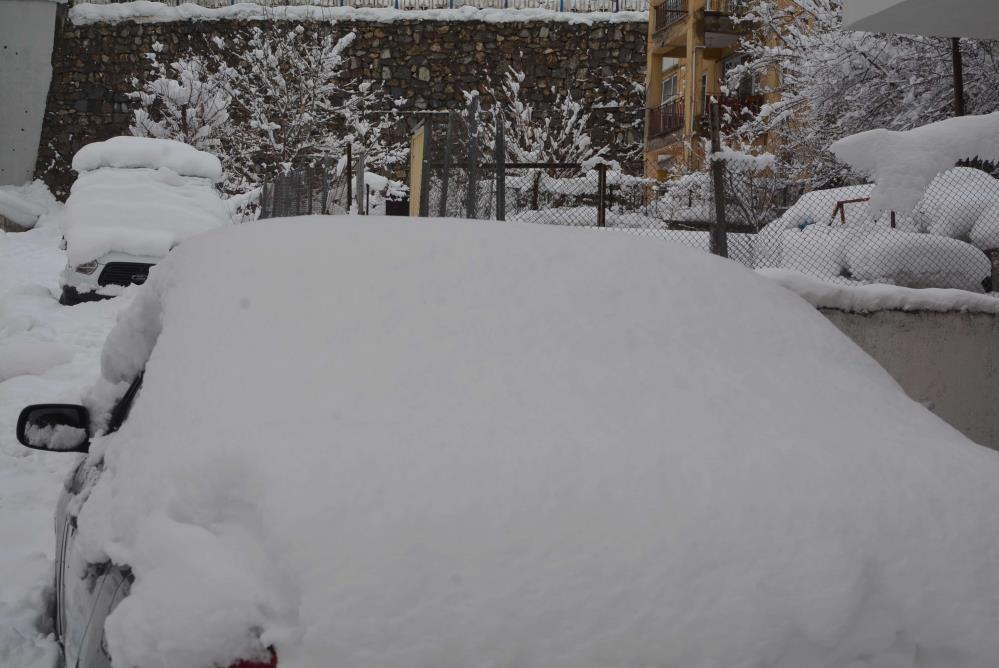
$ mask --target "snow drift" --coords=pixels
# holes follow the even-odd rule
[[[145,366],[145,385],[122,431],[96,440],[91,455],[107,468],[81,510],[79,536],[95,560],[105,556],[134,568],[133,591],[107,621],[107,636],[116,666],[207,668],[274,644],[283,668],[539,667],[570,668],[673,666],[704,668],[993,668],[999,661],[999,488],[999,460],[908,399],[884,371],[795,294],[738,266],[687,248],[598,231],[512,224],[329,217],[270,221],[221,230],[184,244],[156,268],[114,330],[104,351],[104,378],[90,397],[94,416],[104,415],[124,382]]]
[[[872,196],[872,205],[875,210],[892,209],[905,213],[913,210],[935,177],[954,166],[958,161],[978,156],[987,160],[999,160],[999,112],[993,114],[950,118],[907,131],[872,130],[847,137],[832,144],[830,150],[841,160],[860,172],[869,175],[877,184]]]

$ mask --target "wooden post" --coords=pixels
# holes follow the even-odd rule
[[[506,161],[505,130],[503,117],[501,113],[496,113],[496,140],[495,144],[496,164],[496,219],[502,221],[506,221]]]
[[[429,211],[430,169],[431,149],[431,143],[433,135],[433,127],[432,118],[428,118],[425,125],[425,130],[421,139],[421,146],[420,151],[422,155],[422,161],[420,185],[421,194],[419,212],[420,217],[429,217]]]
[[[721,153],[720,122],[720,104],[715,100],[711,100],[710,124],[712,148],[711,169],[713,178],[716,218],[710,238],[710,249],[712,253],[721,257],[728,257],[727,236],[727,227],[724,186],[724,176],[725,162],[717,158],[717,154]]]

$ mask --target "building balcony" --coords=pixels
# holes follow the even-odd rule
[[[705,45],[708,49],[718,48],[723,49],[733,47],[737,42],[739,37],[751,31],[753,26],[751,22],[739,20],[749,10],[749,2],[745,0],[707,0],[705,8],[703,22]]]
[[[664,0],[658,4],[653,6],[653,24],[652,47],[655,52],[661,55],[681,56],[686,53],[688,6],[688,0]]]
[[[677,98],[655,108],[647,109],[647,135],[648,139],[663,137],[681,131],[684,127],[684,98]]]

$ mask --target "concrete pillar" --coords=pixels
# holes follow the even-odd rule
[[[44,0],[0,0],[0,185],[20,185],[30,181],[34,172],[52,69],[51,63],[57,3]]]

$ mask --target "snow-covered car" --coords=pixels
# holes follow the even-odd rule
[[[183,239],[230,223],[229,213],[214,186],[222,174],[221,164],[216,157],[185,144],[169,140],[132,137],[118,137],[87,145],[75,155],[72,166],[79,174],[66,203],[65,245],[68,263],[61,276],[61,303],[68,304],[116,296],[128,285],[144,283],[150,269]]]
[[[34,448],[83,453],[58,506],[55,626],[70,666],[208,667],[238,665],[353,668],[430,666],[792,668],[990,668],[999,664],[999,459],[911,401],[883,370],[801,298],[744,268],[688,248],[606,231],[507,223],[312,216],[216,230],[182,245],[153,271],[106,340],[100,379],[79,405],[27,407],[17,437]]]

